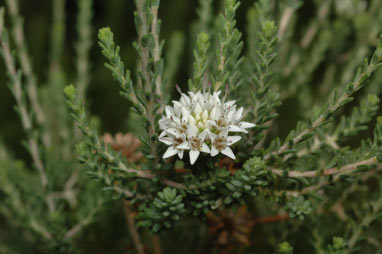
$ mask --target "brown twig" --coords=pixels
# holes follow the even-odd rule
[[[119,168],[123,171],[127,173],[134,173],[139,177],[141,178],[152,179],[156,176],[149,171],[146,171],[129,168],[123,163],[121,161],[118,165]],[[162,183],[175,188],[181,189],[185,189],[186,187],[184,184],[172,181],[173,180],[166,179],[162,179],[161,181]],[[112,161],[114,160],[114,156],[108,152],[107,151],[103,151],[104,155],[105,155],[110,159],[108,160]]]
[[[252,225],[253,226],[257,224],[264,224],[277,222],[287,220],[289,219],[289,215],[287,214],[282,214],[278,215],[270,216],[265,217],[257,218],[251,221]]]
[[[351,164],[346,165],[340,168],[335,167],[333,168],[326,169],[322,171],[318,170],[306,171],[302,172],[300,171],[288,171],[287,176],[292,178],[303,177],[310,178],[320,176],[338,175],[347,174],[352,172],[356,170],[358,166],[367,165],[369,165],[377,163],[378,161],[376,157],[372,157],[372,158],[366,160],[355,162]],[[284,175],[284,171],[283,170],[275,169],[270,170],[275,174],[280,176]]]
[[[154,234],[152,237],[153,247],[154,248],[153,251],[154,254],[162,254],[162,249],[159,235],[158,234]]]
[[[336,182],[340,180],[343,173],[341,174],[339,174],[335,175],[331,181],[327,180],[324,180],[315,185],[310,186],[306,187],[299,191],[291,191],[287,192],[288,195],[297,196],[302,194],[306,194],[320,189],[332,183]],[[380,170],[382,169],[382,168],[377,169]],[[366,165],[365,163],[364,165]]]
[[[278,37],[280,41],[281,40],[289,24],[294,12],[294,8],[290,7],[286,7],[284,11],[281,18],[279,25]]]
[[[144,246],[141,241],[140,236],[136,228],[134,220],[134,217],[130,208],[130,203],[128,200],[124,200],[124,205],[125,215],[127,222],[129,231],[134,243],[136,250],[138,254],[146,254]]]

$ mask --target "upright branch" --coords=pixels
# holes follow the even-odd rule
[[[6,0],[6,2],[12,22],[12,34],[16,47],[18,60],[19,60],[22,71],[26,78],[26,85],[28,98],[30,101],[33,110],[36,116],[37,123],[41,125],[45,120],[45,114],[41,106],[38,98],[37,85],[37,80],[33,72],[32,62],[31,62],[26,43],[26,40],[24,35],[23,20],[19,13],[18,4],[18,0]]]
[[[188,81],[189,89],[195,92],[199,91],[203,88],[204,90],[207,86],[208,79],[205,76],[207,69],[209,65],[208,55],[208,51],[210,47],[209,37],[207,33],[203,32],[197,36],[196,49],[194,52],[194,58],[195,58],[193,66],[193,78]]]
[[[158,16],[159,0],[157,0],[152,4],[151,9],[152,18],[151,25],[151,34],[153,38],[153,48],[151,48],[151,52],[153,60],[154,67],[154,71],[156,74],[155,82],[156,92],[159,98],[162,98],[162,80],[163,64],[163,60],[161,57],[163,46],[163,41],[161,42],[159,38],[160,29],[161,25],[161,20],[158,19]]]
[[[62,91],[66,83],[66,77],[62,66],[62,62],[65,45],[65,33],[66,29],[65,18],[65,4],[66,0],[52,0],[52,16],[51,14],[52,21],[50,35],[49,69],[47,74],[48,78],[48,88],[51,96],[45,100],[58,106],[47,110],[47,114],[50,114],[50,118],[49,129],[45,130],[51,132],[53,137],[57,137],[51,141],[62,147],[62,156],[67,159],[70,157],[71,142],[69,142],[72,130],[70,127],[67,107],[64,107],[65,103],[65,99],[62,93],[57,93],[57,91]]]
[[[278,27],[279,27],[278,34],[278,39],[281,41],[283,38],[291,21],[296,10],[297,10],[301,3],[300,0],[290,0],[292,1],[287,1],[288,4],[287,5],[283,10]]]
[[[134,89],[132,81],[130,75],[130,71],[124,69],[124,64],[119,55],[120,47],[114,44],[114,36],[109,27],[100,29],[98,34],[99,42],[99,46],[101,47],[103,55],[108,59],[108,63],[105,64],[106,67],[112,71],[113,78],[117,81],[123,90],[123,94],[122,92],[121,95],[130,101],[137,112],[139,112],[142,116],[146,116],[146,110],[143,101],[139,99]]]
[[[61,72],[61,66],[60,61],[63,51],[64,46],[65,28],[65,0],[52,0],[53,6],[52,19],[51,39],[50,59],[49,76],[50,81],[56,78],[54,76]]]
[[[215,91],[227,89],[229,91],[238,89],[242,82],[241,72],[239,67],[243,59],[240,56],[243,47],[243,43],[241,40],[242,35],[236,27],[235,14],[240,4],[240,3],[235,0],[224,0],[224,16],[222,13],[219,17],[218,46],[216,58],[217,59],[216,68],[216,72],[213,83]]]
[[[196,26],[196,31],[198,34],[202,32],[208,33],[213,17],[213,0],[199,0],[199,8],[197,9],[198,21],[197,25]]]
[[[136,29],[138,34],[138,38],[134,46],[137,51],[139,56],[138,77],[138,83],[143,86],[144,93],[143,97],[145,100],[146,115],[147,119],[146,126],[148,130],[148,136],[145,143],[148,144],[151,155],[155,162],[158,162],[159,158],[157,154],[156,141],[157,132],[156,129],[156,117],[161,110],[161,106],[163,102],[162,93],[162,83],[163,61],[161,55],[163,44],[159,39],[160,27],[161,23],[157,16],[160,0],[150,1],[145,0],[141,1],[136,0],[137,11],[134,13]]]
[[[260,29],[256,37],[256,45],[258,49],[254,55],[250,55],[249,62],[251,70],[251,86],[253,82],[252,103],[254,107],[251,114],[255,116],[256,122],[259,125],[271,120],[277,116],[277,114],[271,114],[275,107],[280,105],[279,94],[276,92],[270,89],[272,82],[273,73],[272,72],[272,64],[277,55],[276,51],[277,37],[277,28],[273,21],[268,20],[261,22]]]
[[[28,150],[32,158],[34,164],[39,171],[41,183],[44,188],[46,187],[48,182],[43,163],[41,159],[38,141],[36,134],[34,130],[33,125],[32,113],[28,111],[28,107],[27,102],[23,88],[22,79],[21,80],[22,72],[17,70],[15,60],[11,52],[9,40],[9,35],[7,30],[4,26],[4,10],[2,7],[0,10],[0,32],[1,54],[4,60],[10,81],[9,83],[9,87],[16,101],[17,107],[17,111],[20,117],[22,125],[27,135]]]
[[[166,52],[164,62],[165,63],[164,68],[163,75],[164,83],[162,91],[163,93],[163,102],[168,102],[171,97],[172,92],[174,87],[174,81],[176,77],[178,70],[181,69],[182,57],[184,53],[185,41],[186,40],[185,35],[181,30],[173,32],[166,45]]]
[[[78,38],[75,49],[76,49],[77,58],[76,62],[77,74],[76,83],[78,91],[78,96],[80,100],[84,99],[87,88],[91,78],[90,70],[89,55],[92,44],[92,34],[93,34],[91,22],[93,15],[92,8],[93,0],[78,0],[77,31]]]

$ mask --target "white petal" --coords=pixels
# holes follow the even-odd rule
[[[210,138],[210,139],[213,143],[215,139],[216,139],[217,135],[211,132],[208,133],[210,134],[208,134]]]
[[[181,108],[182,114],[182,121],[188,121],[188,118],[190,114],[188,110],[184,107]]]
[[[238,109],[235,114],[235,120],[238,121],[242,118],[243,111],[243,107],[242,107]]]
[[[165,131],[161,132],[161,134],[159,136],[159,138],[161,138],[165,136],[167,134],[166,131]]]
[[[212,146],[210,154],[213,158],[215,156],[220,152],[214,147],[216,146]]]
[[[248,132],[244,129],[239,127],[240,126],[234,125],[230,125],[229,127],[229,131],[232,132],[242,132],[246,133]]]
[[[176,116],[175,115],[171,117],[172,121],[176,123],[180,123],[180,119]]]
[[[178,150],[178,156],[181,160],[182,159],[184,154],[184,150]]]
[[[173,101],[175,115],[178,117],[180,117],[181,112],[182,108],[182,104],[177,101]]]
[[[190,149],[190,144],[187,142],[183,142],[183,143],[177,146],[176,148],[179,149],[186,149],[186,150]]]
[[[239,125],[240,127],[245,129],[255,127],[256,125],[257,124],[246,122],[240,122]]]
[[[159,138],[159,142],[160,141],[165,144],[168,145],[172,145],[173,143],[173,139],[169,137],[161,137],[163,138]]]
[[[200,133],[198,137],[203,141],[204,141],[206,136],[208,135],[210,131],[206,129],[207,130],[205,130],[201,133]]]
[[[192,137],[197,137],[198,129],[195,125],[189,125],[187,131],[187,135],[189,138]]]
[[[207,120],[205,125],[207,128],[211,128],[212,126],[216,126],[216,122],[212,120]]]
[[[206,108],[203,112],[202,117],[204,121],[208,119],[208,112]]]
[[[158,121],[160,128],[161,130],[162,128],[162,130],[166,128],[171,122],[171,120],[167,118],[162,118]]]
[[[183,104],[190,104],[190,102],[191,102],[189,97],[185,94],[182,94],[181,99],[183,99],[185,103]]]
[[[176,115],[174,113],[174,109],[170,106],[165,106],[165,110],[167,118],[168,117],[170,117]]]
[[[214,104],[216,103],[218,105],[222,104],[221,103],[219,96],[220,92],[221,91],[217,92],[216,92],[213,94]]]
[[[193,116],[189,115],[188,120],[189,123],[191,124],[195,124],[196,122],[195,118]]]
[[[196,94],[194,92],[190,91],[188,93],[192,101],[194,99]]]
[[[203,100],[204,97],[200,91],[198,91],[195,96],[198,101],[203,101]]]
[[[227,140],[229,144],[230,145],[231,145],[237,142],[241,139],[241,136],[229,136],[227,139]]]
[[[170,146],[166,151],[163,156],[164,159],[168,158],[178,153],[178,150],[176,149],[172,146]]]
[[[232,107],[235,103],[235,101],[234,100],[224,103],[224,107],[227,108],[228,108]]]
[[[214,108],[212,109],[210,114],[210,118],[216,120],[217,118],[217,111],[218,111],[216,107],[212,107]]]
[[[199,114],[202,113],[203,110],[199,103],[197,103],[194,110],[195,114]]]
[[[179,137],[179,134],[175,128],[169,128],[165,130],[168,134],[173,135],[171,136]]]
[[[232,150],[230,149],[232,148],[226,147],[225,149],[221,150],[221,153],[231,158],[232,159],[236,159],[236,158]]]
[[[227,138],[229,129],[227,128],[223,128],[225,129],[222,129],[220,133],[218,135],[219,137],[223,137]]]
[[[234,121],[235,111],[236,113],[235,109],[231,108],[226,117],[226,118],[228,122],[232,122]]]
[[[210,153],[210,149],[207,144],[203,143],[203,144],[200,150],[201,152]]]
[[[198,150],[191,150],[189,153],[190,161],[191,165],[193,165],[197,159],[200,153],[200,151]]]

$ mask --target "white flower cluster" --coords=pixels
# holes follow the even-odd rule
[[[173,101],[173,106],[165,106],[165,115],[159,121],[160,129],[164,131],[159,135],[159,140],[169,146],[166,152],[164,153],[163,158],[167,158],[177,154],[182,160],[185,150],[189,150],[190,163],[194,164],[201,152],[208,153],[212,156],[216,156],[217,154],[221,153],[233,159],[236,158],[230,146],[240,140],[242,136],[229,136],[230,133],[235,132],[247,133],[246,129],[256,126],[255,124],[242,121],[243,113],[243,108],[236,109],[235,101],[222,102],[219,97],[220,92],[214,92],[214,94],[197,92],[198,93],[189,92],[188,95],[181,93],[181,97],[179,101]]]

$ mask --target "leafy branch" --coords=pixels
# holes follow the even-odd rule
[[[330,118],[333,114],[335,112],[346,104],[353,100],[352,95],[366,84],[372,73],[376,71],[382,64],[382,40],[379,40],[377,47],[370,61],[365,59],[364,65],[358,69],[353,81],[348,84],[344,92],[341,94],[336,90],[331,97],[331,100],[325,108],[321,112],[318,117],[313,120],[308,120],[306,123],[307,128],[303,128],[302,130],[298,131],[292,131],[282,146],[275,150],[265,155],[264,158],[266,160],[279,156],[286,152],[295,145],[311,137],[316,129],[326,124],[330,121]]]
[[[86,139],[86,142],[80,143],[77,147],[78,152],[82,155],[80,159],[91,168],[99,172],[91,172],[90,174],[97,178],[101,179],[103,181],[118,193],[123,194],[127,197],[131,197],[135,194],[128,190],[124,190],[119,186],[114,185],[112,179],[112,175],[107,172],[110,168],[114,171],[122,173],[129,177],[136,177],[148,180],[152,180],[157,177],[156,175],[147,170],[140,170],[129,167],[125,164],[119,156],[108,149],[105,146],[94,129],[89,125],[84,107],[82,103],[78,102],[75,88],[71,85],[65,88],[65,95],[67,99],[67,103],[72,112],[72,115],[78,126],[83,133]],[[166,179],[162,179],[159,181],[168,186],[180,189],[184,189],[185,185]],[[101,158],[106,167],[104,168],[96,162]]]
[[[235,14],[240,4],[240,3],[235,0],[224,0],[224,14],[219,15],[219,23],[218,46],[216,57],[217,59],[216,68],[216,72],[213,83],[215,91],[227,89],[230,91],[235,91],[242,83],[240,68],[239,68],[243,60],[240,56],[243,47],[243,43],[241,40],[242,35],[236,27]]]
[[[45,114],[39,102],[37,90],[37,80],[34,74],[31,60],[29,55],[25,37],[24,35],[23,20],[19,13],[18,6],[18,0],[6,0],[6,2],[12,22],[12,33],[16,48],[18,52],[17,56],[19,60],[22,71],[26,78],[27,88],[27,94],[34,112],[36,116],[36,120],[38,124],[42,124],[45,120]]]
[[[26,100],[21,77],[23,72],[17,71],[15,61],[13,56],[11,52],[9,41],[9,35],[7,30],[4,26],[4,10],[2,7],[0,10],[0,38],[1,48],[0,52],[4,60],[8,74],[10,80],[9,87],[16,101],[17,107],[16,109],[20,116],[22,125],[27,134],[28,150],[32,158],[34,164],[38,170],[40,174],[40,178],[42,186],[45,187],[47,186],[48,182],[44,166],[41,158],[39,145],[36,133],[34,132],[33,125],[32,113],[28,110],[28,106]]]

